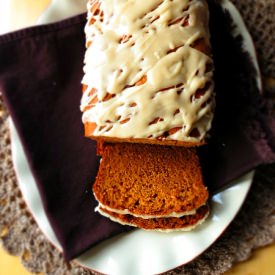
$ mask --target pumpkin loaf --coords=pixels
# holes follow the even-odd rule
[[[199,162],[195,149],[191,148],[168,146],[159,146],[147,144],[123,143],[117,143],[113,144],[106,144],[104,147],[101,161],[96,180],[93,186],[93,190],[95,197],[103,208],[119,214],[130,214],[134,216],[143,218],[160,217],[177,217],[188,214],[192,214],[196,209],[205,204],[208,198],[208,192],[206,187],[204,186]]]
[[[81,101],[82,120],[85,128],[85,136],[96,140],[100,145],[97,152],[103,156],[93,188],[94,194],[99,203],[99,208],[112,213],[112,219],[118,219],[116,215],[123,215],[119,219],[126,219],[145,228],[141,221],[147,220],[146,224],[152,224],[155,219],[166,219],[154,226],[168,230],[168,225],[172,227],[184,227],[186,215],[197,217],[199,209],[203,209],[208,197],[208,192],[203,183],[201,170],[195,147],[205,144],[212,122],[215,103],[213,88],[213,63],[211,52],[208,25],[208,9],[206,0],[152,0],[148,1],[100,0],[89,0],[87,4],[88,11],[87,22],[85,29],[86,39],[86,51],[84,61],[83,93]],[[177,219],[170,223],[168,219]]]
[[[167,232],[176,231],[187,231],[192,230],[205,221],[209,214],[209,209],[207,205],[204,205],[197,210],[195,214],[191,215],[186,215],[179,218],[174,217],[168,218],[158,218],[144,219],[127,214],[125,215],[112,212],[107,210],[102,207],[99,207],[98,210],[102,215],[107,217],[116,222],[120,223],[124,225],[128,225],[141,228],[147,230],[151,230]]]
[[[88,5],[88,16],[85,30],[87,47],[84,61],[83,94],[81,103],[82,117],[85,128],[85,135],[96,140],[112,142],[129,142],[165,145],[195,146],[204,144],[213,118],[214,101],[213,86],[213,61],[211,57],[208,24],[208,8],[206,0],[176,0],[172,1],[162,0],[139,1],[109,0],[89,0]]]

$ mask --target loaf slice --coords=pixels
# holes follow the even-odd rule
[[[208,8],[206,0],[190,0],[175,1],[153,0],[148,1],[100,0],[89,0],[88,5],[88,17],[85,29],[86,37],[86,51],[84,63],[83,92],[81,107],[83,114],[82,118],[85,128],[85,136],[93,139],[111,142],[132,142],[165,145],[196,146],[204,144],[213,119],[213,112],[215,103],[213,89],[213,61],[211,57],[210,40],[208,25]]]
[[[179,218],[174,217],[170,218],[158,218],[144,219],[140,218],[127,214],[126,215],[120,214],[107,210],[102,207],[99,207],[98,210],[100,214],[107,217],[116,222],[120,223],[124,225],[128,225],[141,228],[147,230],[151,230],[167,232],[178,231],[188,231],[193,229],[204,222],[207,218],[209,214],[209,208],[206,204],[197,210],[195,214],[191,215],[186,215]]]
[[[118,214],[129,214],[138,217],[156,217],[179,216],[192,213],[201,206],[205,204],[208,198],[208,190],[204,185],[198,157],[194,148],[175,147],[144,144],[126,143],[118,143],[114,144],[107,144],[104,146],[101,163],[99,169],[93,188],[94,195],[102,207]]]

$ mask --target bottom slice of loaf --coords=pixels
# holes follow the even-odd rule
[[[144,219],[140,218],[127,214],[125,215],[112,212],[107,210],[102,207],[98,207],[97,209],[100,214],[107,217],[116,222],[120,223],[124,225],[128,225],[141,228],[147,230],[160,231],[164,232],[181,231],[189,231],[201,224],[205,221],[209,214],[209,208],[206,204],[197,210],[195,214],[183,216],[179,218],[174,217],[168,218],[158,218]]]

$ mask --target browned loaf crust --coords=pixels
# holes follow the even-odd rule
[[[90,135],[89,129],[91,123],[86,122],[84,125],[85,125],[85,136],[92,139],[97,141],[98,142],[120,143],[130,143],[149,144],[156,145],[169,146],[173,146],[194,147],[198,147],[206,144],[206,143],[205,139],[199,142],[190,142],[175,140],[169,140],[165,138],[167,137],[160,137],[156,139],[144,138],[121,138],[102,136],[96,136]]]
[[[101,214],[106,216],[115,221],[119,222],[123,224],[134,226],[148,230],[168,230],[166,231],[175,230],[189,230],[193,229],[198,225],[202,223],[207,217],[209,213],[209,208],[206,204],[197,210],[195,214],[183,216],[179,218],[174,217],[166,218],[160,218],[144,219],[127,214],[127,215],[120,214],[113,212],[107,210],[102,207],[98,208]]]
[[[158,146],[145,144],[123,143],[118,143],[114,144],[107,144],[104,148],[101,162],[96,180],[93,186],[93,191],[96,198],[102,206],[116,212],[127,210],[128,214],[140,216],[148,215],[151,216],[168,216],[172,213],[185,213],[196,209],[205,204],[208,198],[208,191],[203,182],[199,160],[195,149],[191,148],[163,146]]]

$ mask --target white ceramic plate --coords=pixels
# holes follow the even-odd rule
[[[251,172],[232,183],[231,187],[215,195],[210,201],[211,207],[211,214],[205,223],[194,230],[190,232],[177,232],[169,233],[151,232],[140,230],[134,230],[128,233],[124,233],[118,236],[104,242],[88,251],[76,259],[82,265],[96,271],[107,274],[132,275],[154,274],[167,271],[190,261],[207,249],[222,233],[234,218],[242,205],[250,188],[253,176],[253,172]],[[29,167],[21,144],[12,122],[11,123],[12,155],[20,189],[33,215],[39,226],[44,233],[55,246],[61,249],[60,245],[51,227],[44,211],[39,193]],[[78,0],[56,1],[54,0],[51,5],[38,21],[38,24],[53,22],[72,16],[80,12],[85,11],[85,6],[86,0]],[[251,55],[255,54],[251,39],[243,24],[242,28],[246,36],[246,49],[249,49]],[[242,24],[239,14],[228,1],[223,1],[224,5],[236,18]]]

